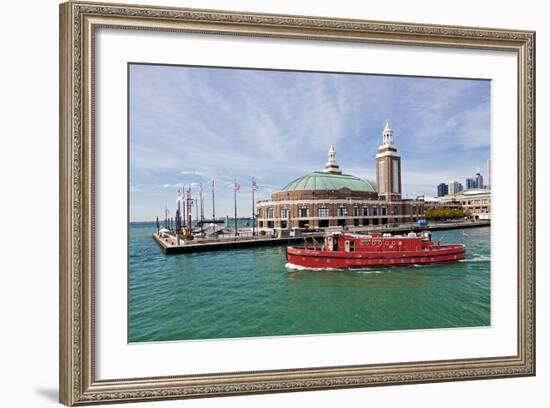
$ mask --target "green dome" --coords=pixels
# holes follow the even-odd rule
[[[313,173],[306,175],[292,181],[284,187],[282,191],[318,190],[338,190],[346,187],[352,191],[369,192],[376,192],[376,185],[374,182],[362,179],[351,175],[319,172],[313,172]]]

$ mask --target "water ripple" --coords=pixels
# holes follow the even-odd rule
[[[205,339],[390,330],[485,326],[490,324],[490,230],[486,228],[471,229],[465,239],[460,230],[444,232],[446,242],[465,242],[467,249],[467,258],[461,262],[452,264],[395,268],[379,268],[355,270],[306,269],[286,264],[284,247],[269,247],[165,256],[150,237],[155,224],[137,223],[130,226],[129,293],[130,342],[165,340]],[[434,232],[434,241],[442,236],[442,232]]]

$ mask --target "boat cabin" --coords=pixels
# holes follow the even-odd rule
[[[416,251],[433,248],[434,244],[431,241],[431,234],[428,232],[423,232],[419,234],[412,232],[406,235],[375,234],[365,235],[346,234],[336,235],[330,235],[325,238],[325,244],[322,250],[329,251],[343,251],[348,253],[357,252],[363,252],[386,251],[391,252],[400,251]]]

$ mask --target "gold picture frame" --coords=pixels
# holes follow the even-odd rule
[[[535,375],[535,32],[526,31],[281,15],[114,4],[76,2],[60,4],[60,333],[60,402],[67,405],[154,400],[355,387],[525,376]],[[454,360],[295,369],[267,371],[103,380],[95,378],[94,319],[94,107],[94,32],[98,27],[207,33],[284,38],[317,39],[351,42],[369,42],[394,45],[416,45],[513,51],[517,56],[518,127],[517,131],[518,165],[518,255],[517,274],[518,346],[516,355]]]

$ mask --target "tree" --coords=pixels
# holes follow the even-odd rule
[[[466,217],[471,217],[471,212],[462,208],[438,207],[440,208],[430,208],[425,211],[425,218],[428,220],[433,220],[437,221],[449,219],[462,219]]]

